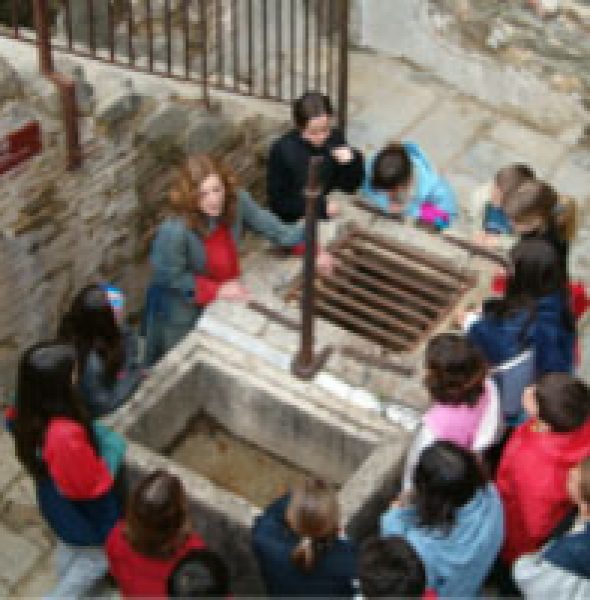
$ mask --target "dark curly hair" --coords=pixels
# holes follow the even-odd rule
[[[414,476],[414,502],[418,516],[419,526],[447,534],[455,524],[457,511],[471,500],[479,489],[484,487],[487,479],[479,462],[474,454],[451,442],[445,441],[437,441],[421,453]]]
[[[482,353],[471,341],[461,334],[443,333],[432,338],[428,344],[425,355],[425,363],[426,369],[425,384],[433,400],[443,404],[465,404],[469,406],[475,406],[483,392],[487,368],[486,362]]]

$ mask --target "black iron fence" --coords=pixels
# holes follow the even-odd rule
[[[340,124],[345,126],[347,98],[349,0],[47,0],[49,23],[44,25],[50,32],[51,48],[114,64],[121,67],[199,83],[207,100],[209,87],[249,96],[289,102],[306,90],[313,89],[329,94],[336,104]],[[25,41],[36,42],[33,26],[34,5],[39,0],[4,0],[0,5],[0,34]]]

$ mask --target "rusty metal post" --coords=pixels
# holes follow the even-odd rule
[[[347,124],[348,98],[348,76],[349,67],[348,62],[349,40],[349,0],[340,0],[339,7],[339,71],[338,94],[338,126],[344,134]]]
[[[317,227],[317,203],[322,191],[319,178],[319,170],[321,163],[321,157],[315,156],[310,160],[307,184],[304,192],[306,199],[305,234],[305,250],[303,270],[303,294],[301,300],[301,325],[300,348],[292,363],[292,371],[295,376],[307,380],[311,379],[323,365],[327,359],[332,349],[328,347],[314,356],[314,310],[315,290],[314,286]]]
[[[39,66],[41,73],[54,83],[60,92],[66,137],[67,161],[66,169],[73,170],[81,166],[82,156],[79,137],[78,116],[74,81],[70,78],[54,71],[52,58],[49,23],[48,0],[34,0],[34,16],[37,35],[37,44],[39,52]]]
[[[49,22],[48,0],[34,0],[34,20],[37,33],[36,40],[39,56],[39,67],[41,72],[45,75],[53,72],[53,64],[51,46]]]
[[[74,170],[80,167],[82,163],[82,155],[79,136],[78,115],[75,87],[74,81],[70,78],[59,73],[54,72],[48,76],[53,81],[60,91],[66,138],[67,162],[66,166],[67,170]]]

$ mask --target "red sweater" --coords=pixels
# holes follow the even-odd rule
[[[195,276],[195,302],[200,306],[204,306],[215,300],[219,287],[224,283],[240,276],[239,258],[235,242],[229,228],[225,225],[219,225],[203,242],[206,258],[206,274]]]
[[[51,478],[62,495],[71,500],[88,500],[98,498],[110,490],[113,484],[113,480],[106,463],[96,452],[89,442],[85,429],[79,423],[64,417],[58,417],[51,420],[46,431],[42,454]]]
[[[498,468],[496,484],[504,505],[506,535],[501,557],[509,564],[522,555],[539,549],[552,531],[573,506],[567,492],[566,482],[569,469],[590,453],[590,420],[576,430],[564,433],[536,431],[537,421],[531,419],[517,428],[508,441]]]
[[[179,561],[191,550],[204,548],[205,544],[199,536],[193,533],[188,536],[182,546],[178,548],[174,555],[166,559],[160,559],[148,557],[139,553],[133,549],[127,540],[123,532],[124,521],[119,521],[108,536],[105,547],[109,563],[110,572],[117,582],[121,595],[125,597],[162,598],[167,597],[167,581]]]

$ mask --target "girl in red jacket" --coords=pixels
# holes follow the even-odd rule
[[[158,470],[141,481],[130,497],[126,514],[126,520],[118,522],[107,539],[106,548],[110,571],[117,583],[123,597],[163,598],[167,596],[167,581],[178,562],[191,550],[204,548],[204,543],[200,537],[193,532],[188,510],[188,504],[184,489],[180,479],[162,470]]]
[[[118,503],[115,495],[113,477],[105,460],[101,458],[98,440],[84,405],[73,388],[77,372],[75,349],[70,345],[59,343],[42,343],[34,346],[24,353],[19,365],[17,387],[17,398],[13,427],[17,457],[34,480],[39,509],[58,539],[56,558],[58,583],[48,598],[79,598],[86,594],[108,572],[103,547],[105,539],[119,517]]]
[[[526,389],[523,395],[523,406],[531,418],[516,429],[507,443],[499,466],[496,485],[504,503],[506,527],[506,537],[501,556],[504,562],[509,565],[522,554],[537,550],[546,540],[551,532],[573,507],[566,485],[568,471],[590,452],[590,388],[582,382],[565,373],[549,373],[542,377],[537,384]]]

